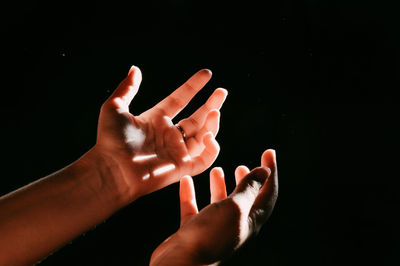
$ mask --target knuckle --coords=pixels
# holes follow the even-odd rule
[[[191,117],[188,119],[188,123],[189,122],[196,128],[200,128],[201,125],[200,124],[197,120]]]
[[[182,108],[183,106],[183,104],[181,100],[175,97],[171,97],[170,100],[170,104],[175,107]]]
[[[196,90],[193,85],[189,82],[186,82],[184,88],[186,90],[190,92],[196,91]]]

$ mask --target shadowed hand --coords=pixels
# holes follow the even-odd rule
[[[263,153],[261,160],[261,166],[250,171],[246,166],[240,166],[234,171],[237,185],[234,191],[227,197],[223,172],[221,168],[213,168],[210,173],[210,181],[211,203],[198,213],[193,182],[191,176],[186,176],[181,179],[180,188],[181,225],[179,230],[158,246],[152,255],[150,265],[207,265],[217,263],[228,256],[245,242],[251,236],[257,233],[270,215],[274,207],[278,193],[277,168],[274,150],[268,150]]]

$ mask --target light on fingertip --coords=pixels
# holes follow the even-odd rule
[[[183,181],[181,180],[185,179],[190,182],[191,178],[191,176],[189,175],[186,175],[182,176],[180,181]]]
[[[225,95],[228,95],[228,90],[224,88],[219,87],[218,89],[223,91]]]
[[[132,65],[129,70],[128,73],[129,76],[132,72],[133,71],[137,68],[136,66]]]
[[[213,169],[217,171],[223,172],[223,171],[222,167],[214,167]]]
[[[276,153],[275,149],[270,149],[268,150],[272,152],[270,153],[272,153],[274,162],[276,163]]]
[[[210,69],[206,68],[204,70],[209,72],[210,75],[212,75],[212,71]]]
[[[219,177],[220,176],[224,177],[224,173],[222,168],[220,167],[215,167],[209,172],[215,175],[216,173]]]

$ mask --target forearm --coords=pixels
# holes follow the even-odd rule
[[[0,265],[20,265],[33,264],[76,237],[104,220],[127,203],[123,196],[126,192],[121,190],[124,184],[119,184],[111,174],[119,173],[114,169],[110,169],[110,164],[91,150],[77,161],[59,171],[0,198]]]

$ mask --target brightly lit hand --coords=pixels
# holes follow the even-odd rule
[[[246,166],[240,166],[234,171],[237,185],[234,191],[227,197],[223,172],[221,168],[213,168],[210,173],[210,181],[211,203],[198,213],[193,182],[191,176],[186,176],[181,179],[180,186],[181,225],[179,230],[156,248],[152,255],[150,265],[164,266],[171,265],[205,265],[217,263],[241,246],[249,237],[257,233],[270,215],[274,207],[278,193],[277,168],[274,150],[268,150],[263,153],[261,160],[261,166],[250,172]]]
[[[111,175],[123,180],[128,189],[128,193],[131,199],[150,193],[178,181],[183,175],[196,175],[207,169],[215,160],[219,152],[219,146],[214,137],[217,133],[219,128],[220,109],[227,95],[227,90],[217,88],[204,105],[202,106],[188,118],[182,120],[178,123],[187,136],[185,142],[180,131],[171,120],[186,106],[195,95],[211,78],[211,71],[204,69],[195,74],[180,87],[152,108],[137,116],[132,115],[129,111],[129,105],[137,92],[142,78],[140,69],[133,66],[130,70],[128,75],[103,105],[100,112],[96,150],[104,156],[106,162],[109,162]],[[121,180],[115,181],[120,184]]]

